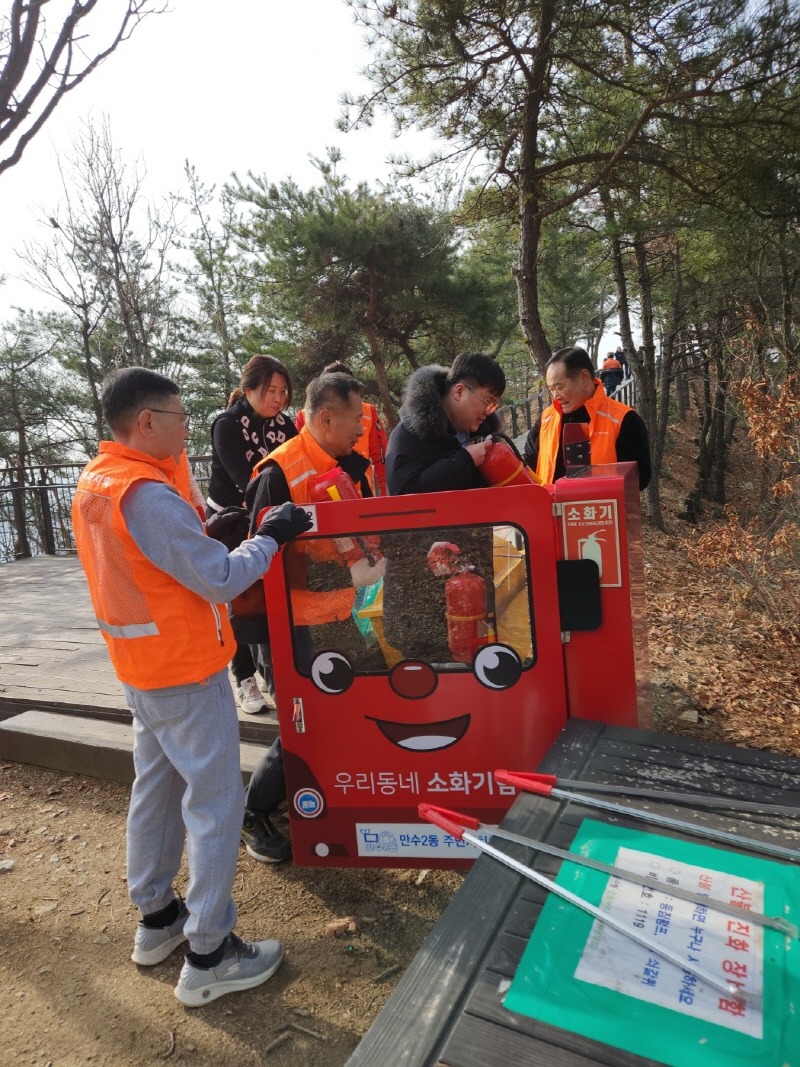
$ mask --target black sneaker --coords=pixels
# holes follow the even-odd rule
[[[241,833],[241,840],[245,844],[247,853],[257,861],[268,863],[278,863],[286,861],[291,856],[291,849],[290,842],[279,832],[272,825],[267,816],[259,817],[246,813]]]

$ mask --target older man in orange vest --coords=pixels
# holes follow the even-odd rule
[[[566,473],[563,444],[564,426],[574,423],[587,425],[592,464],[635,461],[638,465],[640,491],[647,487],[651,476],[651,464],[647,431],[644,422],[635,410],[607,396],[601,381],[594,376],[594,367],[588,353],[579,346],[558,350],[546,364],[546,380],[553,402],[542,414],[528,434],[524,448],[525,461],[543,483],[551,483]]]
[[[374,405],[362,399],[362,434],[352,448],[363,456],[370,462],[371,466],[367,473],[372,495],[387,495],[386,476],[386,459],[387,435],[379,414]],[[353,377],[351,369],[339,360],[323,367],[322,374],[340,373]],[[305,423],[305,409],[300,409],[295,420],[296,429],[300,431]]]
[[[369,460],[355,448],[363,434],[362,383],[346,373],[323,373],[310,381],[306,391],[303,424],[298,435],[277,448],[256,466],[245,496],[252,517],[251,529],[256,529],[261,510],[290,500],[297,504],[311,503],[314,480],[340,466],[352,480],[360,496],[372,496],[368,474]],[[325,540],[299,545],[284,562],[290,575],[293,618],[300,669],[308,668],[315,649],[326,648],[332,640],[338,649],[349,645],[356,660],[371,656],[352,616],[358,587],[368,587],[383,577],[385,560],[357,550],[346,556],[332,550],[332,542]],[[245,802],[246,809],[241,838],[249,855],[260,862],[274,862],[284,857],[279,836],[268,817],[285,797],[282,748],[279,737],[265,754],[250,779]],[[270,650],[259,645],[255,660],[263,662]]]
[[[94,611],[133,716],[135,774],[127,823],[127,876],[130,899],[143,915],[136,929],[132,960],[147,967],[163,961],[187,939],[190,946],[174,993],[183,1004],[197,1007],[230,992],[257,986],[268,979],[282,961],[282,945],[276,940],[245,942],[232,933],[237,911],[231,895],[243,809],[238,722],[226,668],[234,645],[225,603],[263,574],[281,545],[310,527],[307,514],[291,504],[275,511],[250,540],[230,553],[219,541],[205,535],[200,517],[190,502],[183,453],[188,434],[188,417],[173,381],[146,368],[129,367],[112,374],[103,384],[101,406],[115,440],[101,442],[98,455],[81,473],[72,506],[77,551],[88,581]],[[186,838],[190,878],[185,903],[173,888]]]

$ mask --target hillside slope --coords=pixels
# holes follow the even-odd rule
[[[712,504],[704,506],[696,527],[678,518],[696,481],[697,427],[687,423],[670,426],[670,447],[664,462],[666,475],[662,481],[662,502],[667,531],[662,532],[645,523],[644,542],[651,670],[656,728],[708,740],[800,756],[800,647],[796,629],[781,628],[760,611],[746,584],[732,575],[708,572],[689,559],[689,552],[703,534],[715,530]],[[729,502],[744,514],[751,509],[757,489],[753,479],[758,464],[743,433],[734,443],[728,475]]]

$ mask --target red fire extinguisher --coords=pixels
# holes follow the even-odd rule
[[[445,583],[445,598],[448,646],[455,661],[469,664],[480,646],[487,642],[486,616],[487,612],[487,594],[485,581],[473,569],[464,569],[450,576]]]
[[[351,499],[359,499],[359,495],[351,478],[340,466],[336,466],[330,471],[317,476],[309,482],[309,490],[310,502],[315,503]]]
[[[511,485],[538,484],[539,480],[533,472],[527,468],[522,458],[512,443],[502,434],[493,435],[493,444],[487,451],[480,470],[485,479],[494,487],[503,487]]]
[[[339,465],[330,471],[317,476],[309,482],[309,495],[311,503],[345,500],[357,500],[361,499],[352,479]],[[364,557],[368,558],[373,567],[382,557],[379,537],[375,535],[364,535],[357,538],[333,538],[344,562],[349,565],[356,560]]]

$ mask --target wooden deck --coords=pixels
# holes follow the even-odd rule
[[[76,557],[49,557],[45,556],[0,565],[0,601],[4,606],[0,619],[0,696],[5,713],[30,707],[66,708],[124,713],[126,709],[120,685],[111,667],[106,648],[95,621],[84,576]]]
[[[514,975],[547,896],[543,889],[484,855],[476,863],[395,990],[349,1060],[346,1067],[512,1067],[661,1067],[662,1059],[647,1059],[504,1008],[503,992]],[[707,745],[679,737],[570,720],[539,769],[563,777],[690,792],[715,793],[768,803],[800,806],[800,760],[756,751]],[[645,824],[578,805],[522,794],[502,824],[505,829],[567,849],[585,817],[642,830]],[[676,818],[729,830],[764,841],[800,849],[800,818],[773,817],[767,821],[729,817],[714,811],[654,802],[637,803]],[[507,850],[552,878],[560,861],[513,846]],[[665,1057],[670,1037],[668,1026],[663,1035]],[[683,836],[657,827],[656,832],[670,837]],[[701,1055],[692,1064],[705,1063]]]
[[[54,557],[47,555],[0,565],[0,686],[0,721],[29,712],[62,714],[82,719],[127,725],[131,722],[120,684],[111,667],[106,646],[95,621],[83,572],[76,556]],[[238,710],[242,740],[260,745],[270,743],[277,734],[276,719],[265,716],[248,716]],[[43,730],[41,713],[35,723],[36,731]],[[109,732],[100,728],[98,736],[105,739]],[[77,770],[74,764],[63,769]],[[91,728],[84,724],[84,734]]]

